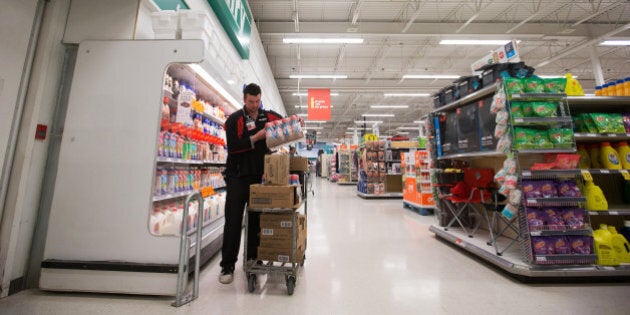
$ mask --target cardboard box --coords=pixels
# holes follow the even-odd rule
[[[261,260],[281,262],[292,263],[292,262],[303,263],[305,250],[305,245],[297,246],[296,261],[292,258],[292,249],[288,248],[286,249],[282,249],[262,247],[258,247],[258,259]]]
[[[268,185],[255,184],[250,186],[249,207],[255,209],[267,209],[271,208],[296,209],[300,206],[301,200],[301,195],[299,187],[300,186],[294,185],[274,186]]]
[[[304,215],[297,213],[286,214],[264,213],[260,215],[260,224],[261,232],[260,236],[261,242],[261,246],[266,247],[292,247],[293,231],[293,216],[297,216],[295,218],[297,225],[298,241],[301,236],[305,237],[306,223],[306,218]],[[271,242],[267,243],[264,241],[274,241],[272,246]],[[284,240],[285,244],[277,243]]]
[[[385,188],[387,193],[402,193],[403,191],[403,186],[402,175],[393,175],[387,174],[386,177],[385,184]]]
[[[292,171],[307,171],[308,169],[308,159],[305,157],[290,157],[290,165],[289,170]]]
[[[274,154],[272,155],[266,155],[264,163],[264,172],[265,184],[270,185],[289,185],[289,167],[290,165],[289,156],[285,154]]]

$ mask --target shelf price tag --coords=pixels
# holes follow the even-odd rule
[[[622,176],[624,179],[625,180],[630,180],[630,175],[628,171],[626,170],[621,170],[619,171]]]
[[[602,169],[599,171],[603,174],[610,174],[610,171],[606,169]]]
[[[537,256],[536,259],[536,261],[541,262],[546,262],[547,260],[545,256]]]
[[[593,181],[593,180],[592,176],[588,170],[581,170],[581,172],[582,176],[585,181]]]
[[[201,189],[201,194],[203,198],[206,198],[214,194],[215,193],[213,187],[208,187]]]
[[[609,211],[608,214],[613,215],[619,215],[619,212],[617,211]]]

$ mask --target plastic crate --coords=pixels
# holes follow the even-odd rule
[[[453,82],[456,87],[456,99],[462,98],[481,89],[483,85],[482,79],[478,76],[466,76],[468,77],[463,77]]]

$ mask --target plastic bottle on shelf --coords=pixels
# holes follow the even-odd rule
[[[624,80],[624,96],[630,96],[630,77],[626,77]]]
[[[589,148],[590,162],[591,168],[595,168],[597,169],[602,168],[602,166],[600,162],[600,148],[599,144],[592,144],[587,147]]]
[[[587,202],[587,209],[593,211],[604,211],[608,210],[608,204],[604,194],[600,187],[596,185],[591,181],[586,181],[584,188],[584,194],[586,198]]]
[[[621,165],[619,156],[616,150],[612,148],[609,142],[602,142],[600,150],[600,162],[605,169],[614,170],[621,170]]]
[[[620,79],[615,82],[615,96],[624,96],[624,80],[622,79]]]
[[[584,169],[589,169],[591,166],[591,162],[589,153],[587,150],[585,145],[582,144],[577,146],[578,150],[578,154],[580,155],[579,166],[579,168]]]
[[[627,142],[623,141],[622,142],[618,142],[614,145],[619,157],[620,162],[623,169],[630,170],[630,148],[627,143]]]
[[[616,254],[617,258],[620,263],[630,263],[630,244],[626,238],[621,234],[619,234],[614,226],[608,225],[608,229],[611,234],[611,240],[613,249]]]
[[[610,81],[612,82],[608,83],[607,94],[607,96],[615,96],[616,94],[616,82],[614,81]]]
[[[614,266],[619,265],[619,261],[615,251],[614,252],[612,241],[612,235],[608,229],[607,224],[601,224],[599,229],[593,231],[595,253],[597,254],[598,258],[598,265]]]
[[[602,94],[602,87],[598,85],[598,86],[595,87],[595,96],[601,96]]]

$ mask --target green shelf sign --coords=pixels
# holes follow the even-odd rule
[[[154,0],[154,3],[162,10],[176,10],[178,5],[179,5],[179,9],[190,9],[184,0]]]
[[[246,0],[208,0],[208,2],[212,8],[234,46],[243,60],[249,58],[250,47],[251,29],[252,16]]]

